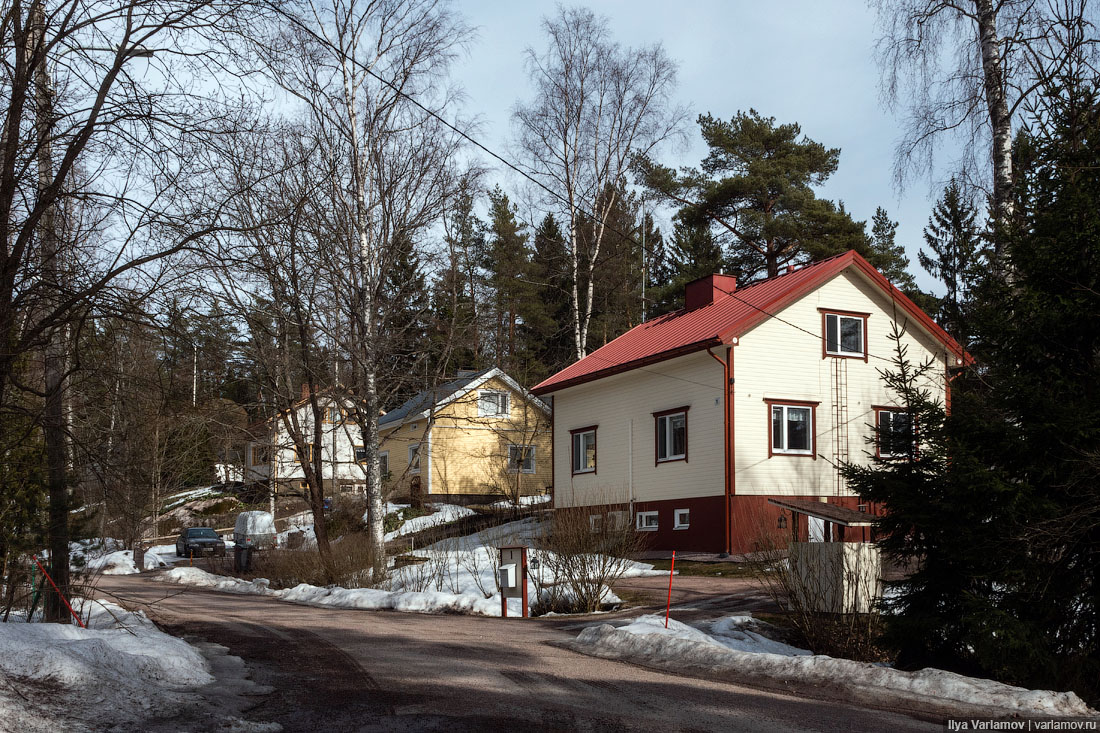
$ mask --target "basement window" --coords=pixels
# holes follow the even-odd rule
[[[659,524],[659,513],[656,511],[647,511],[636,513],[636,529],[639,531],[657,531]]]
[[[690,509],[677,509],[674,513],[674,530],[688,529],[690,525]]]

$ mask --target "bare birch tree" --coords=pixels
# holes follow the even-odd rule
[[[49,494],[51,564],[62,593],[68,592],[68,494],[70,482],[65,399],[73,325],[117,282],[144,289],[157,285],[158,263],[183,251],[218,226],[218,207],[195,182],[203,176],[195,149],[236,121],[214,84],[197,93],[196,77],[224,80],[234,65],[225,37],[238,33],[250,4],[247,0],[0,0],[0,98],[4,103],[0,133],[0,353],[0,410],[22,410],[29,394],[42,406],[34,418],[44,431]],[[63,215],[81,208],[95,225],[96,237],[65,236]],[[69,618],[57,596],[49,595],[46,618],[63,621]],[[29,354],[43,354],[40,365],[27,367]]]
[[[527,49],[528,72],[536,93],[532,102],[518,104],[512,116],[525,170],[543,186],[543,203],[558,212],[569,225],[568,238],[571,289],[570,298],[575,357],[580,360],[587,352],[588,331],[593,309],[594,270],[598,265],[609,215],[615,205],[620,186],[635,156],[650,154],[658,144],[681,133],[685,112],[669,103],[676,81],[676,67],[660,45],[637,48],[622,47],[611,38],[607,20],[584,8],[559,8],[558,14],[542,21],[548,44],[543,52]]]
[[[1060,71],[1078,48],[1095,43],[1087,0],[1052,0],[1046,3],[1029,0],[963,0],[957,3],[934,0],[876,0],[881,33],[875,49],[882,68],[883,97],[893,106],[907,110],[906,131],[897,146],[895,172],[897,183],[902,186],[911,172],[930,172],[937,141],[950,134],[962,142],[962,158],[955,162],[957,176],[974,187],[984,189],[989,198],[991,218],[996,223],[1011,215],[1013,121],[1044,82]]]
[[[368,530],[373,548],[375,581],[384,575],[383,500],[378,449],[378,420],[384,392],[380,370],[386,358],[386,277],[406,246],[420,246],[429,227],[438,222],[458,182],[453,163],[460,144],[459,135],[439,121],[444,116],[452,117],[457,95],[445,82],[449,65],[470,37],[470,31],[442,0],[387,0],[361,4],[350,0],[305,0],[283,7],[281,26],[268,36],[262,51],[280,88],[298,101],[339,174],[322,193],[327,210],[329,239],[325,246],[331,286],[340,295],[341,312],[326,324],[326,332],[350,362],[350,411],[362,431],[369,512]]]

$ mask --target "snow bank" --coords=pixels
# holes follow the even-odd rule
[[[472,510],[464,506],[448,504],[434,504],[433,507],[435,511],[431,514],[410,519],[404,522],[397,530],[387,533],[384,538],[387,542],[397,537],[420,531],[427,528],[451,522],[476,513]],[[363,521],[367,521],[366,514]]]
[[[491,507],[504,509],[513,508],[520,506],[530,506],[548,503],[552,500],[552,496],[548,494],[541,495],[521,496],[517,505],[510,500],[504,500],[498,501],[490,505]]]
[[[134,574],[139,572],[134,560],[132,551],[122,549],[124,542],[113,538],[86,540],[70,543],[70,568],[74,572],[100,573],[106,575],[117,575]],[[156,552],[161,548],[152,548],[144,553],[146,568],[166,567],[168,563]],[[174,545],[168,546],[174,554]]]
[[[227,696],[221,691],[227,686],[262,694],[263,689],[245,680],[215,678],[208,654],[181,640],[163,633],[142,613],[133,613],[107,601],[76,598],[73,606],[88,622],[87,630],[75,625],[35,623],[0,623],[0,675],[7,683],[0,686],[0,730],[26,733],[103,730],[145,730],[150,719],[181,721],[181,730],[195,729],[187,716],[206,715],[217,724],[219,718],[232,725],[242,724],[241,730],[272,730],[235,717],[248,702],[231,700],[235,707],[216,706],[211,703]]]
[[[663,617],[647,616],[619,629],[607,624],[585,628],[572,646],[579,651],[603,657],[621,659],[673,671],[704,671],[710,674],[731,673],[741,678],[760,678],[786,683],[793,681],[815,685],[841,686],[857,694],[861,692],[920,700],[925,699],[1001,709],[1021,714],[1067,716],[1096,715],[1075,693],[1027,690],[988,680],[972,678],[936,669],[905,672],[886,667],[817,655],[793,655],[736,649],[697,629],[671,620],[666,632]],[[736,624],[725,620],[712,623],[711,628],[732,629]]]

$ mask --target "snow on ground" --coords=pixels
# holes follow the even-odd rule
[[[166,502],[162,510],[166,512],[178,507],[186,503],[200,499],[211,498],[223,495],[225,492],[216,485],[212,485],[183,491],[167,497]]]
[[[116,575],[133,574],[139,572],[134,560],[132,550],[123,550],[124,544],[121,540],[111,538],[84,540],[70,543],[70,567],[73,572],[84,572],[94,574]],[[145,552],[145,568],[165,567],[170,564],[156,551],[160,548],[155,547]],[[168,546],[174,556],[174,545]]]
[[[453,612],[492,616],[500,615],[501,598],[496,585],[498,546],[532,540],[538,533],[538,520],[527,519],[488,529],[475,535],[443,540],[416,552],[415,557],[422,561],[392,569],[388,589],[321,587],[305,584],[282,590],[271,589],[268,579],[261,578],[251,581],[211,574],[196,567],[175,567],[155,579],[231,592],[273,596],[287,601],[344,608],[383,609],[428,613]],[[553,557],[548,553],[531,550],[528,559],[539,559],[539,568],[529,570],[528,597],[536,600],[539,584],[551,581],[550,567]],[[649,564],[625,561],[624,576],[664,574]],[[605,588],[604,603],[618,603],[621,599]]]
[[[551,502],[552,497],[549,493],[544,495],[539,495],[523,496],[519,498],[518,505],[507,499],[496,502],[490,505],[493,508],[499,508],[503,509],[514,508],[518,506],[532,506]]]
[[[788,647],[786,652],[742,640],[735,644],[728,643],[729,632],[745,625],[738,617],[710,622],[711,635],[671,619],[666,631],[663,616],[644,616],[621,628],[605,624],[584,629],[572,646],[576,650],[602,657],[621,659],[670,671],[704,671],[710,675],[726,673],[740,677],[845,687],[855,694],[887,695],[920,701],[951,702],[1034,715],[1083,716],[1096,714],[1074,693],[1028,690],[988,680],[972,678],[936,669],[907,672],[877,665],[819,655],[807,655],[804,651]]]
[[[397,530],[385,534],[384,538],[387,542],[397,537],[409,534],[438,525],[448,523],[467,516],[474,515],[474,511],[466,507],[441,503],[432,505],[435,511],[431,514],[406,520]],[[365,522],[368,516],[364,515]]]
[[[76,609],[90,619],[87,630],[72,624],[0,623],[0,671],[9,683],[0,687],[0,729],[34,732],[63,730],[77,731],[114,729],[139,730],[147,718],[168,718],[205,704],[197,692],[216,682],[205,656],[188,643],[159,631],[142,613],[131,613],[111,603],[76,599]],[[223,720],[227,723],[237,719],[227,715]]]

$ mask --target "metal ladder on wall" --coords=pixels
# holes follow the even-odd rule
[[[832,364],[833,461],[836,467],[835,474],[835,496],[841,496],[846,493],[847,485],[838,467],[850,460],[848,426],[849,421],[848,402],[848,358],[832,358]]]

